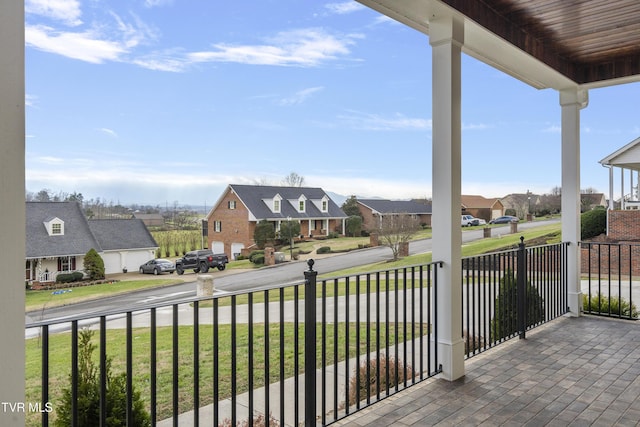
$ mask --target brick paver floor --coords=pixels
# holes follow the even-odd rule
[[[407,389],[333,424],[339,426],[561,426],[640,426],[640,323],[583,316],[579,318],[561,318],[528,332],[525,340],[511,340],[467,361],[465,377],[454,382],[437,379],[431,379]]]

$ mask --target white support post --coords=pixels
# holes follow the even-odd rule
[[[581,269],[579,244],[580,240],[580,216],[581,212],[580,187],[580,110],[588,104],[588,91],[576,88],[561,91],[560,95],[562,134],[562,193],[561,200],[562,222],[562,240],[569,243],[567,260],[568,294],[570,315],[579,316],[581,312],[582,301],[580,277]]]
[[[620,208],[621,210],[625,210],[625,189],[624,181],[625,183],[624,176],[624,168],[621,168],[621,203]]]
[[[432,47],[432,90],[433,146],[432,175],[433,207],[432,219],[433,225],[433,260],[443,262],[443,267],[438,272],[437,307],[438,351],[439,361],[442,365],[442,378],[452,381],[464,376],[464,342],[462,337],[461,238],[460,218],[461,210],[461,49],[464,38],[464,27],[462,23],[448,17],[430,21],[430,43]]]
[[[0,205],[0,219],[5,225],[0,243],[0,272],[0,286],[2,290],[0,301],[0,340],[2,346],[0,352],[0,401],[4,404],[0,408],[0,426],[24,426],[25,421],[24,405],[20,411],[18,404],[27,405],[25,401],[25,256],[25,113],[24,1],[4,1],[0,2]]]

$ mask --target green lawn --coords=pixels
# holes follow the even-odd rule
[[[26,305],[25,310],[28,312],[40,310],[47,308],[71,304],[92,299],[121,294],[143,289],[157,287],[165,286],[182,283],[182,279],[174,278],[170,279],[129,280],[82,287],[78,287],[58,290],[65,293],[55,293],[51,290],[28,290],[26,293]]]
[[[213,384],[218,384],[220,400],[229,397],[231,393],[231,378],[235,375],[238,395],[248,390],[249,330],[246,324],[236,325],[236,353],[232,354],[231,338],[232,330],[230,325],[219,325],[217,343],[213,341],[214,331],[212,325],[201,325],[199,329],[200,406],[213,402]],[[284,342],[284,370],[286,379],[294,375],[294,356],[295,328],[293,323],[285,323],[282,341],[279,323],[269,326],[268,374],[265,368],[265,325],[254,324],[253,335],[254,388],[264,386],[267,376],[269,384],[278,381],[281,360],[279,352],[280,342]],[[173,332],[171,327],[158,327],[157,332],[157,402],[158,420],[171,416],[172,380],[172,344]],[[54,334],[49,338],[49,399],[54,409],[53,417],[63,389],[69,386],[71,358],[69,350],[71,343],[69,334]],[[193,326],[179,326],[179,403],[181,412],[193,409],[193,353],[194,341]],[[133,329],[133,357],[132,361],[134,386],[141,394],[148,409],[149,405],[150,369],[149,363],[150,345],[150,333],[148,328]],[[338,323],[337,344],[334,339],[334,325],[328,325],[326,341],[327,355],[326,365],[334,364],[334,349],[337,345],[337,362],[356,356],[356,324],[349,324],[348,332],[345,323]],[[26,401],[39,402],[41,390],[41,343],[38,338],[26,340]],[[112,373],[117,374],[126,370],[126,335],[124,330],[107,330],[107,354],[112,360]],[[375,350],[377,333],[380,332],[380,346],[385,348],[387,338],[384,326],[377,331],[375,323],[369,330],[372,341],[369,348],[362,341],[367,332],[366,325],[361,326],[359,347],[361,354]],[[406,326],[409,339],[428,334],[428,325],[415,324],[412,332],[411,324]],[[403,341],[404,324],[398,324],[398,334],[396,338],[394,324],[390,324],[388,340],[391,344]],[[317,368],[321,367],[322,359],[321,349],[322,327],[317,324]],[[27,425],[38,425],[40,414],[31,412],[27,417]],[[214,348],[218,352],[219,362],[218,378],[213,377]],[[298,340],[299,349],[304,348],[304,323],[299,325]],[[99,346],[98,335],[94,334],[93,341],[96,347],[93,359],[97,361]],[[304,356],[299,350],[300,373],[304,371]],[[231,370],[232,355],[237,362],[236,371]],[[348,355],[346,354],[345,345],[347,334],[350,342]]]

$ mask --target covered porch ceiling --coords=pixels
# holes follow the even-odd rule
[[[464,39],[463,52],[539,89],[548,88],[559,90],[578,86],[586,89],[636,81],[640,81],[640,2],[635,0],[404,0],[358,0],[359,2],[419,31],[429,35],[429,23],[433,20],[449,16],[464,22]]]

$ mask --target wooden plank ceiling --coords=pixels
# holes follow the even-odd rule
[[[640,74],[640,0],[444,0],[444,2],[480,25],[545,63],[579,84],[585,84],[633,76]]]

